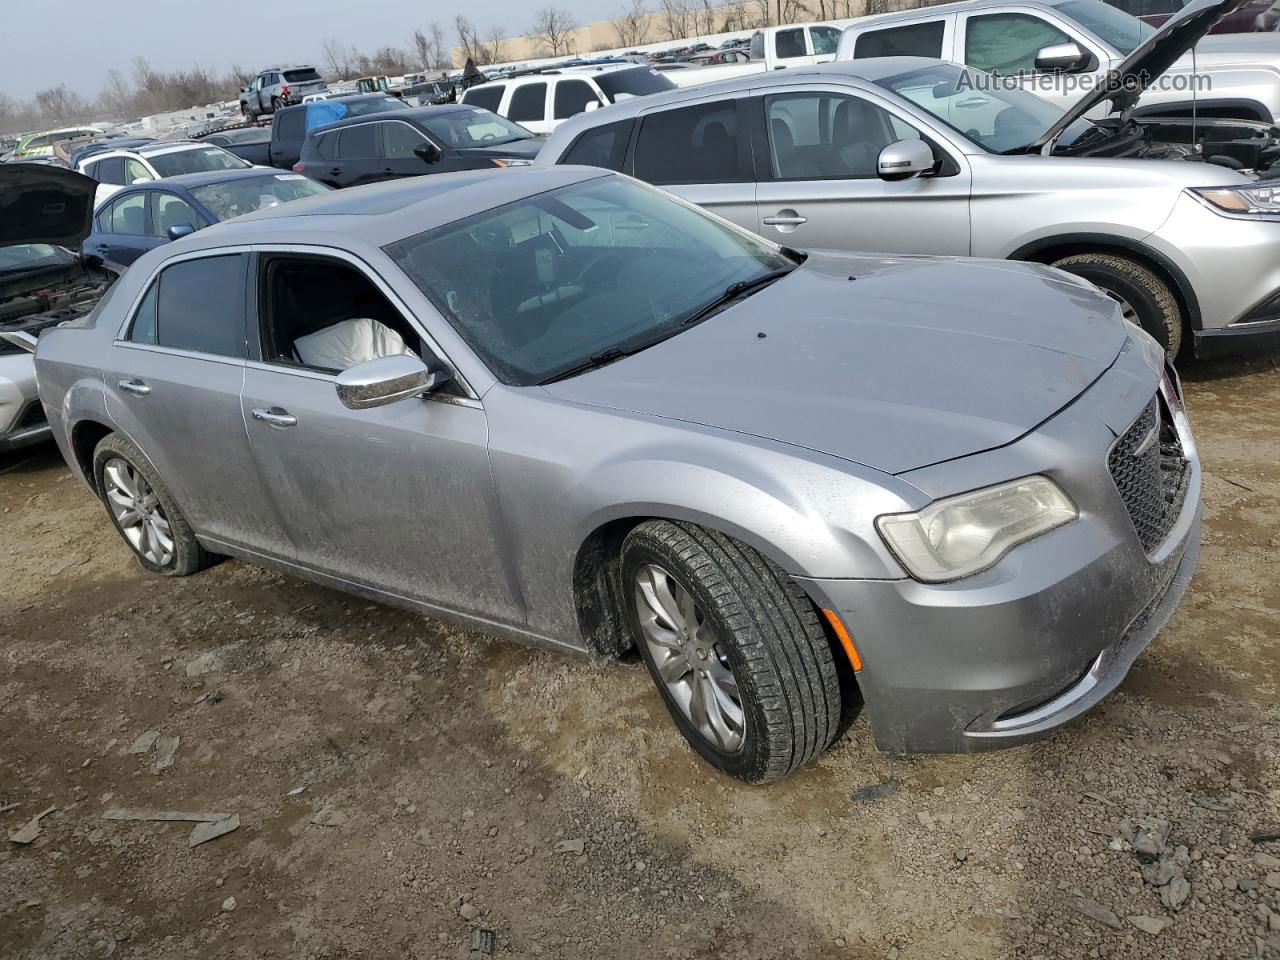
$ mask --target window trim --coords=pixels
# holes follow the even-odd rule
[[[634,115],[635,121],[624,164],[624,172],[656,187],[708,184],[734,184],[755,182],[753,137],[741,135],[743,131],[751,131],[751,122],[748,101],[753,91],[736,91],[731,93],[720,93],[660,106],[652,106]],[[704,106],[721,102],[732,102],[735,107],[738,135],[733,138],[735,143],[738,179],[713,179],[672,181],[667,184],[653,184],[635,174],[635,158],[645,120],[655,115],[693,107]]]

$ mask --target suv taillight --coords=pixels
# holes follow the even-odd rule
[[[292,170],[296,173],[303,174],[305,171],[305,166],[301,161],[292,165]]]
[[[282,96],[288,96],[290,92],[289,86],[287,83],[282,85]]]

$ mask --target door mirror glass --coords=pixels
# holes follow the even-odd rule
[[[1044,47],[1038,50],[1034,62],[1035,69],[1039,71],[1072,72],[1083,70],[1089,66],[1090,55],[1075,42],[1069,42]]]
[[[881,179],[892,181],[913,178],[930,171],[935,167],[936,161],[930,146],[920,139],[899,140],[882,149],[878,156],[877,173]]]
[[[424,141],[414,149],[414,153],[424,161],[430,164],[438,163],[441,159],[442,155],[440,148],[430,141]]]
[[[349,368],[338,375],[335,386],[339,400],[350,409],[366,409],[386,405],[409,397],[421,395],[438,389],[450,379],[449,373],[440,370],[433,372],[422,360],[410,354],[397,354],[371,359]]]
[[[174,241],[190,235],[194,233],[196,228],[191,223],[181,223],[170,226],[166,232],[169,240]]]

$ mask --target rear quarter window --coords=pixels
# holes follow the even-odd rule
[[[579,136],[559,162],[563,164],[576,164],[603,168],[622,172],[628,144],[635,121],[630,119],[609,124],[585,132]]]
[[[854,58],[909,56],[941,58],[945,21],[938,20],[925,23],[910,24],[906,26],[870,31],[857,37],[854,49]]]
[[[471,88],[464,92],[462,99],[464,103],[497,112],[506,86],[502,84],[485,84],[480,86]]]

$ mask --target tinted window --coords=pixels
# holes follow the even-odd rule
[[[486,84],[481,86],[468,89],[463,96],[463,101],[469,105],[475,106],[497,112],[506,85],[501,84]]]
[[[588,131],[581,135],[566,153],[560,162],[564,164],[578,164],[622,171],[627,147],[633,125],[632,119],[605,125]]]
[[[554,118],[561,119],[571,117],[584,111],[589,103],[594,103],[599,105],[600,101],[595,92],[587,82],[580,80],[564,80],[556,85],[554,97]]]
[[[750,43],[750,58],[759,60],[764,59],[766,55],[764,36],[761,31],[757,31],[752,35]]]
[[[306,69],[288,70],[284,71],[284,80],[289,83],[300,83],[316,81],[321,79],[317,71],[311,67]]]
[[[112,157],[99,161],[97,168],[97,179],[102,183],[117,185],[124,185],[125,166],[123,157]]]
[[[653,68],[638,68],[605,72],[594,77],[596,84],[611,102],[616,102],[620,94],[626,94],[632,96],[643,96],[675,88],[674,81]]]
[[[511,100],[507,110],[507,117],[514,121],[542,121],[545,115],[546,83],[536,83],[518,86],[513,89]],[[471,105],[476,105],[470,101]]]
[[[183,261],[165,269],[160,276],[157,303],[157,344],[174,348],[240,358],[245,356],[246,325],[245,310],[245,255],[229,255]]]
[[[110,220],[110,231],[117,234],[136,235],[144,235],[146,231],[145,226],[146,196],[145,192],[136,192],[121,198],[112,205]]]
[[[737,152],[737,112],[735,101],[722,101],[652,114],[642,120],[635,156],[635,176],[655,184],[710,182],[738,182],[743,180]]]
[[[279,139],[294,141],[303,139],[305,131],[305,107],[296,109],[281,111],[276,114],[276,134]]]
[[[868,32],[859,36],[855,44],[854,58],[900,56],[941,57],[945,21],[940,20]]]
[[[333,160],[337,155],[337,148],[338,136],[337,132],[331,132],[315,138],[315,153],[318,158],[326,160]]]
[[[338,153],[343,159],[353,159],[374,158],[378,155],[377,140],[377,125],[370,123],[360,123],[340,131]]]
[[[982,70],[1000,75],[1034,72],[1034,61],[1039,50],[1045,47],[1073,41],[1071,37],[1038,17],[1017,13],[970,16],[966,24],[965,47],[965,63]]]
[[[156,306],[159,284],[158,280],[149,288],[133,318],[127,339],[136,342],[155,344],[157,332]]]
[[[780,31],[775,36],[776,57],[783,58],[802,57],[806,55],[804,31],[800,28]]]
[[[383,157],[390,159],[398,159],[411,158],[415,156],[414,150],[426,140],[423,134],[407,123],[395,121],[381,123],[383,139]]]
[[[858,98],[822,93],[803,93],[767,97],[765,102],[770,144],[771,175],[783,180],[869,178],[877,176],[877,159],[882,148],[901,139],[918,137],[918,133],[880,107]]]
[[[820,26],[810,28],[810,33],[815,55],[833,55],[837,52],[841,31],[831,27]]]

